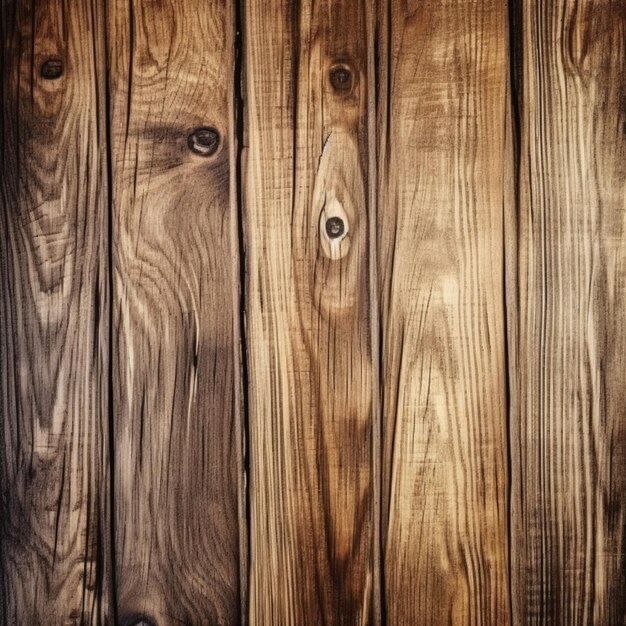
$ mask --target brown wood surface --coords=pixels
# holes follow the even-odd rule
[[[384,450],[382,527],[384,554],[385,606],[388,624],[508,624],[507,549],[507,472],[503,234],[503,208],[507,197],[505,137],[508,81],[508,36],[506,6],[498,1],[472,1],[391,3],[381,7],[379,70],[379,213]]]
[[[107,341],[106,221],[107,211],[102,15],[99,5],[80,0],[73,3],[71,12],[61,0],[41,0],[36,3],[1,2],[2,73],[0,135],[0,398],[2,425],[0,432],[0,622],[7,625],[101,624],[109,612],[109,574],[106,561],[108,535]],[[65,69],[58,79],[45,78],[40,74],[44,62],[61,59]]]
[[[509,256],[511,267],[507,301],[511,317],[512,578],[514,622],[528,624],[626,624],[626,387],[623,380],[626,363],[626,139],[626,4],[601,0],[540,2],[533,0],[518,5],[513,21],[519,156],[517,219],[511,219]]]
[[[296,0],[0,0],[0,626],[348,625],[545,624],[612,626],[626,623],[626,174],[626,4],[620,0]]]
[[[372,361],[369,228],[371,224],[370,165],[373,138],[370,131],[373,39],[369,2],[275,3],[269,11],[266,2],[254,0],[244,4],[245,101],[244,201],[247,268],[246,303],[249,368],[250,514],[250,624],[368,624],[374,622],[377,609],[376,553],[374,547],[373,403],[375,399]],[[341,218],[345,232],[339,238],[328,237],[326,223]],[[342,63],[351,71],[344,83],[333,78],[336,63]]]
[[[236,142],[233,132],[234,46],[234,16],[232,4],[182,0],[148,2],[119,0],[110,3],[108,26],[110,73],[112,162],[113,338],[113,410],[115,421],[115,572],[117,611],[120,621],[144,615],[159,624],[238,624],[241,600],[240,583],[239,483],[242,479],[240,450],[238,307],[236,303],[238,279],[234,157]],[[189,135],[206,126],[218,130],[220,144],[214,155],[199,155],[190,150]]]

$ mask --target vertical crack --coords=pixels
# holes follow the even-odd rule
[[[235,417],[237,421],[238,471],[239,509],[240,583],[240,621],[244,626],[247,622],[248,604],[248,583],[250,567],[249,547],[250,543],[250,462],[248,377],[248,348],[246,326],[247,270],[245,226],[243,169],[244,128],[244,42],[244,23],[242,11],[242,0],[237,0],[235,4],[234,81],[234,101],[233,106],[236,153],[234,159],[235,179],[232,193],[235,197],[231,201],[235,209],[232,216],[234,223],[233,247],[237,247],[238,254],[233,255],[236,265],[233,279],[235,303],[239,313],[235,320],[234,339],[239,341],[239,348],[237,352],[237,383],[235,387]]]
[[[508,96],[505,112],[505,126],[511,129],[505,132],[506,140],[511,142],[511,167],[508,171],[512,176],[511,184],[512,190],[504,200],[503,265],[503,300],[505,341],[504,347],[506,443],[507,481],[507,568],[509,603],[509,622],[513,625],[515,614],[514,608],[513,559],[514,552],[513,543],[513,468],[512,379],[512,369],[515,365],[511,360],[511,355],[517,354],[516,341],[517,306],[512,311],[510,302],[517,303],[517,240],[519,236],[520,182],[520,146],[521,126],[520,113],[522,89],[522,41],[519,35],[523,26],[521,3],[517,0],[508,0],[509,65]],[[515,246],[507,245],[513,237]]]
[[[379,25],[378,14],[378,2],[372,7],[366,2],[368,26],[367,30],[368,94],[368,146],[369,152],[368,191],[370,205],[369,230],[370,268],[369,275],[370,310],[371,319],[370,328],[373,372],[372,373],[373,390],[372,407],[372,443],[373,517],[374,617],[374,624],[386,624],[386,607],[384,589],[384,557],[382,549],[382,503],[383,451],[382,413],[383,331],[379,299],[378,250],[378,200],[379,196],[378,155],[378,147],[380,143],[378,119],[379,81],[382,74],[382,64],[388,64],[389,60],[379,49],[386,41],[389,33],[384,31],[380,42],[381,30],[387,29],[388,24]]]
[[[378,587],[379,605],[377,609],[376,621],[384,626],[387,622],[387,604],[385,576],[385,535],[388,515],[384,514],[388,504],[385,500],[384,482],[385,478],[384,389],[384,346],[385,324],[381,308],[382,288],[384,283],[380,279],[380,269],[378,260],[379,204],[382,200],[381,184],[386,177],[379,172],[387,172],[383,160],[387,158],[388,150],[391,104],[391,39],[392,33],[391,0],[380,0],[376,7],[373,45],[374,64],[372,82],[374,86],[374,93],[372,97],[374,121],[373,128],[373,140],[370,144],[373,155],[371,194],[373,201],[370,247],[373,251],[371,277],[372,309],[372,323],[377,330],[373,334],[373,350],[377,351],[377,358],[373,359],[377,366],[374,376],[377,386],[374,427],[375,431],[374,448],[377,475],[376,480],[376,548],[378,560]]]
[[[107,250],[106,269],[108,298],[107,343],[108,348],[107,363],[107,397],[109,482],[109,511],[108,509],[110,566],[111,571],[110,582],[111,604],[113,624],[118,624],[116,541],[115,494],[115,430],[114,393],[114,317],[114,268],[113,179],[111,113],[111,80],[110,63],[111,53],[108,29],[109,21],[109,4],[107,3],[104,10],[103,24],[104,36],[104,97],[106,169],[107,219],[107,235],[106,246]]]

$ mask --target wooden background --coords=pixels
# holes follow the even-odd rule
[[[3,625],[235,625],[626,624],[626,0],[194,0],[1,0],[0,239],[0,616]]]

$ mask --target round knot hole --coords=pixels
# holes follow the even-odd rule
[[[203,157],[209,157],[215,154],[219,148],[220,140],[219,132],[215,128],[209,127],[202,127],[193,131],[188,138],[188,147],[193,153]]]
[[[340,237],[344,234],[345,230],[345,225],[343,220],[339,217],[330,217],[326,222],[325,227],[327,235],[331,239],[336,239]]]
[[[330,68],[330,81],[333,88],[338,91],[349,91],[352,87],[352,71],[346,64],[337,64]]]
[[[62,60],[58,58],[51,58],[43,62],[40,69],[40,73],[43,78],[47,80],[53,80],[57,79],[61,77],[64,71],[64,65]]]

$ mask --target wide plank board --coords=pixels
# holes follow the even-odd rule
[[[160,626],[179,624],[239,624],[241,602],[240,564],[242,469],[239,356],[238,255],[234,125],[234,8],[232,3],[177,0],[154,2],[118,0],[109,3],[108,32],[110,71],[113,201],[113,384],[115,428],[115,581],[119,620],[150,619]]]
[[[2,1],[0,8],[1,59],[0,128],[0,623],[8,625],[40,625],[104,624],[110,615],[108,552],[108,380],[107,192],[104,73],[104,17],[98,3],[75,0],[70,11],[63,0]]]
[[[329,624],[375,624],[377,609],[377,563],[374,532],[376,387],[372,337],[370,281],[371,167],[373,140],[373,35],[371,2],[276,2],[269,11],[265,1],[244,2],[245,132],[243,163],[243,200],[247,266],[246,302],[249,394],[250,492],[250,623],[254,625]]]
[[[607,0],[531,0],[517,5],[512,25],[519,146],[518,208],[510,221],[508,294],[511,335],[512,577],[514,623],[523,624],[583,624],[614,625],[626,623],[626,384],[626,111],[626,4]]]
[[[503,235],[504,207],[509,195],[506,179],[507,161],[512,155],[506,136],[508,73],[508,36],[506,4],[495,0],[476,2],[466,0],[398,2],[387,0],[379,12],[379,195],[378,212],[383,396],[382,538],[384,554],[384,606],[388,625],[434,624],[508,624],[509,616],[507,568],[507,469]]]

